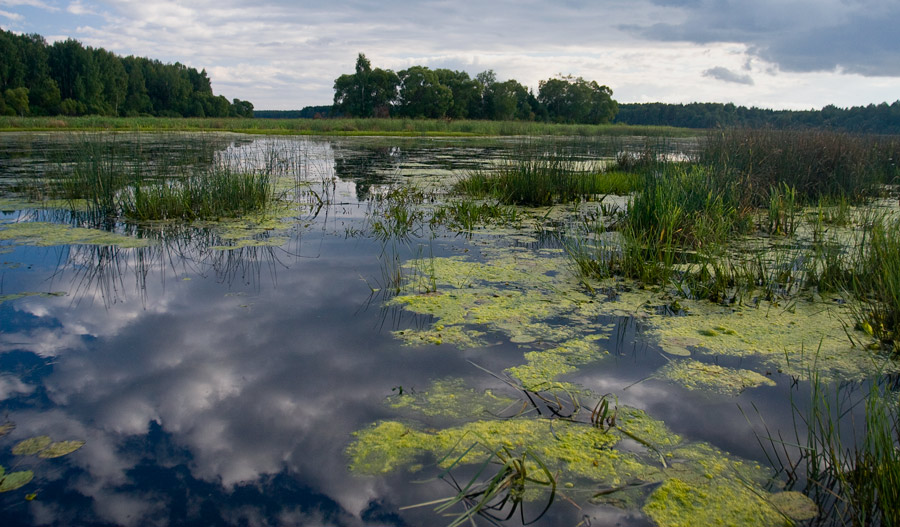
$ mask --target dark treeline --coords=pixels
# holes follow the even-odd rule
[[[472,78],[465,72],[416,66],[397,72],[373,67],[364,54],[359,54],[354,73],[341,75],[334,82],[334,95],[333,116],[366,117],[404,117],[408,118],[518,120],[597,124],[609,122],[616,116],[617,105],[609,88],[581,78],[563,77],[541,81],[537,95],[515,80],[499,81],[490,69]]]
[[[883,103],[844,109],[829,105],[820,110],[795,111],[749,108],[732,104],[708,103],[675,104],[653,103],[621,103],[615,122],[636,125],[654,125],[693,128],[741,127],[756,128],[770,127],[785,129],[822,128],[839,130],[857,133],[900,134],[900,100],[891,104]]]
[[[18,35],[0,29],[0,115],[79,115],[92,114],[114,116],[220,117],[236,116],[251,117],[254,113],[252,103],[235,99],[230,102],[223,96],[215,96],[205,70],[199,71],[179,63],[167,64],[141,57],[120,57],[101,48],[86,47],[72,39],[49,45],[40,34]]]

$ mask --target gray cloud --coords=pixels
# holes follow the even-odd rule
[[[751,76],[747,74],[740,74],[720,66],[704,70],[703,76],[717,79],[722,81],[752,86],[754,82]]]
[[[851,2],[797,0],[789,2],[775,2],[771,0],[749,3],[738,3],[721,0],[652,0],[657,5],[674,8],[683,15],[680,22],[661,22],[643,25],[624,25],[620,27],[644,38],[665,41],[681,41],[702,44],[717,42],[736,42],[746,44],[752,53],[777,65],[784,71],[804,72],[840,70],[867,76],[900,76],[900,35],[896,30],[896,20],[900,20],[900,4],[878,0],[859,0]]]

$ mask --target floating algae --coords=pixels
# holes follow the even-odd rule
[[[21,245],[44,246],[50,246],[76,244],[99,245],[113,245],[125,248],[132,248],[143,247],[153,244],[148,240],[96,229],[70,227],[65,225],[41,222],[0,223],[0,240],[10,240]]]
[[[496,395],[492,391],[479,392],[465,386],[464,380],[457,378],[448,378],[434,381],[428,390],[422,392],[404,393],[390,398],[390,407],[397,409],[408,409],[429,417],[434,416],[446,417],[457,420],[469,418],[473,416],[487,416],[491,414],[497,415],[505,408],[514,403],[513,399]]]
[[[775,382],[767,377],[751,370],[730,368],[689,359],[672,360],[654,375],[659,378],[665,378],[680,384],[690,390],[701,390],[719,393],[725,395],[736,395],[746,389],[765,385],[774,386]]]
[[[569,495],[595,494],[598,487],[626,490],[635,485],[655,489],[649,495],[632,493],[618,503],[639,508],[661,527],[674,527],[691,524],[743,525],[784,525],[787,515],[799,520],[815,516],[815,505],[800,493],[769,492],[766,487],[772,472],[757,464],[732,457],[705,443],[688,443],[668,430],[663,423],[634,408],[619,407],[616,426],[605,430],[585,423],[568,420],[518,417],[510,419],[481,419],[442,429],[427,428],[415,420],[383,420],[354,433],[354,438],[347,450],[351,471],[363,475],[380,475],[402,469],[421,471],[428,460],[434,460],[438,469],[452,469],[458,466],[481,464],[501,452],[515,457],[526,451],[546,465]],[[457,381],[440,381],[431,397],[406,399],[412,404],[391,405],[423,414],[431,413],[426,406],[418,403],[434,401],[438,409],[461,408],[448,400],[456,389],[461,398],[479,396]],[[619,448],[623,439],[635,439],[646,448]],[[538,494],[525,491],[524,499],[534,499]],[[462,416],[453,409],[453,418]]]
[[[593,300],[578,289],[578,284],[559,272],[566,268],[565,259],[556,253],[542,256],[514,249],[484,250],[490,256],[483,262],[470,261],[462,257],[434,258],[428,262],[429,276],[419,276],[404,287],[404,293],[392,299],[391,303],[413,312],[434,317],[435,321],[431,329],[398,331],[393,333],[408,344],[447,342],[464,348],[484,345],[480,337],[487,331],[503,332],[514,343],[558,343],[609,328],[597,323],[595,316],[587,317],[580,312],[579,305]],[[406,264],[409,269],[417,266],[414,262]]]
[[[670,453],[679,461],[666,469],[663,484],[650,495],[642,509],[644,513],[661,527],[677,527],[699,525],[787,525],[792,523],[790,519],[809,519],[818,513],[809,514],[816,507],[809,498],[798,493],[769,492],[763,488],[771,474],[767,469],[732,457],[706,444],[700,443],[679,448]]]
[[[572,389],[566,385],[557,381],[559,377],[577,370],[578,366],[593,362],[608,354],[597,345],[595,341],[608,338],[604,335],[595,334],[583,338],[567,340],[557,347],[540,351],[533,351],[525,353],[526,364],[510,368],[505,371],[520,381],[524,389],[532,391],[538,391],[560,389]]]

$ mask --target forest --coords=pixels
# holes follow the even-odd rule
[[[235,98],[230,102],[223,96],[214,95],[206,72],[177,63],[165,64],[157,60],[133,56],[121,57],[101,48],[86,47],[72,39],[48,44],[42,36],[35,34],[19,35],[0,29],[0,115],[77,115],[195,117],[253,117],[253,104]]]
[[[634,125],[649,125],[704,129],[728,127],[793,129],[822,128],[857,133],[900,134],[900,99],[891,104],[885,103],[845,108],[830,105],[818,110],[775,110],[716,103],[669,104],[659,103],[621,103],[614,122]]]

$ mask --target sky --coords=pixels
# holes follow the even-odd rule
[[[251,101],[257,110],[285,110],[332,103],[334,78],[353,71],[358,52],[366,54],[373,66],[397,71],[415,65],[466,71],[472,76],[492,68],[499,80],[514,79],[537,92],[539,81],[562,75],[579,76],[609,86],[618,102],[719,102],[776,109],[817,109],[830,104],[846,107],[900,100],[900,3],[896,0],[572,0],[555,2],[528,0],[442,0],[414,2],[403,0],[201,0],[190,2],[157,0],[0,0],[0,28],[19,33],[40,33],[50,42],[69,38],[125,56],[134,55],[206,69],[216,94]]]

